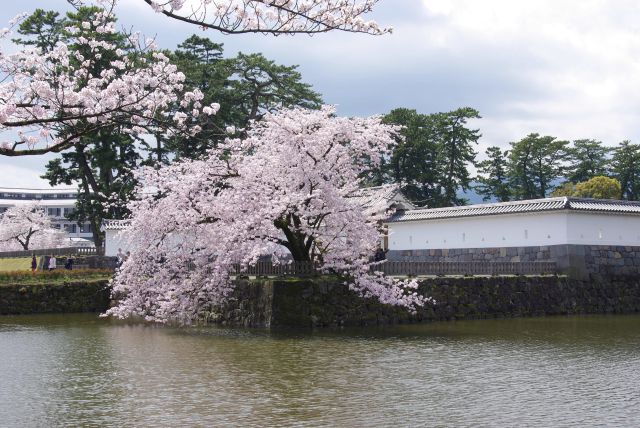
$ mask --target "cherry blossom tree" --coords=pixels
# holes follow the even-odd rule
[[[0,249],[4,251],[38,249],[62,247],[68,237],[67,234],[53,227],[50,218],[38,202],[32,202],[14,206],[7,209],[2,215],[0,219]]]
[[[246,139],[229,139],[204,159],[178,162],[160,169],[149,168],[141,172],[140,198],[129,206],[133,216],[126,234],[134,250],[114,278],[114,293],[121,297],[119,305],[107,312],[118,317],[136,315],[157,321],[177,320],[188,323],[229,297],[234,288],[231,273],[234,263],[251,264],[267,253],[277,260],[288,254],[293,260],[312,262],[322,271],[337,274],[348,282],[351,288],[366,297],[376,297],[382,302],[412,308],[424,304],[427,299],[416,294],[416,281],[399,281],[375,272],[375,263],[369,262],[380,240],[378,225],[386,210],[382,205],[367,207],[366,213],[350,196],[360,187],[359,175],[394,144],[395,127],[381,123],[380,118],[336,118],[334,107],[325,106],[320,110],[291,109],[267,115],[248,130]]]

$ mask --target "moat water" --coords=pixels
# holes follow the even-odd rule
[[[469,321],[379,328],[327,331],[257,330],[208,327],[183,329],[121,323],[86,315],[0,316],[0,426],[52,427],[61,426],[316,426],[341,427],[402,426],[640,426],[640,316],[598,316]]]

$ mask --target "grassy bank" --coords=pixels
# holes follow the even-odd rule
[[[30,271],[31,267],[31,257],[22,257],[20,258],[4,258],[0,259],[0,273],[4,272],[19,271]]]
[[[113,271],[105,269],[86,269],[70,270],[60,269],[52,271],[38,271],[33,274],[29,271],[18,270],[12,271],[0,271],[0,286],[12,284],[37,285],[38,284],[61,284],[80,281],[85,282],[90,282],[110,279],[113,275]]]

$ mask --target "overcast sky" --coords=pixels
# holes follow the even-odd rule
[[[259,52],[281,64],[298,64],[304,79],[323,95],[325,102],[337,105],[340,115],[368,115],[384,113],[396,107],[409,107],[424,113],[445,111],[466,105],[478,109],[483,118],[473,123],[483,134],[478,151],[490,145],[506,146],[531,132],[553,135],[563,139],[596,138],[610,146],[626,138],[637,142],[640,124],[637,118],[640,105],[640,3],[636,0],[381,0],[372,17],[380,23],[395,27],[392,35],[376,37],[338,32],[310,37],[226,36],[168,19],[151,11],[142,0],[121,0],[118,10],[119,24],[155,36],[160,47],[173,48],[193,32],[224,43],[227,56],[238,52]],[[7,158],[0,156],[0,187],[32,187],[47,184],[37,177],[44,171],[45,157]],[[0,18],[6,22],[21,11],[31,11],[44,3],[36,0],[25,0],[18,2],[3,2]],[[47,8],[62,10],[67,8],[65,0],[46,0]]]

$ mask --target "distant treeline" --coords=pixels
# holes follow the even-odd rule
[[[478,162],[478,153],[473,149],[481,135],[478,129],[470,129],[467,124],[468,120],[481,118],[477,110],[466,107],[449,112],[430,114],[421,114],[406,108],[395,109],[385,116],[385,121],[403,126],[398,143],[391,156],[382,159],[382,166],[371,170],[367,175],[370,184],[401,183],[408,198],[419,206],[440,207],[465,204],[466,200],[460,197],[458,190],[477,192],[486,201],[492,200],[501,201],[542,198],[553,196],[577,196],[637,200],[640,196],[640,145],[624,141],[613,147],[607,147],[600,141],[589,139],[567,141],[532,133],[518,141],[509,143],[511,147],[507,151],[493,145],[486,150],[484,160]],[[472,166],[478,171],[476,177],[471,171]]]

